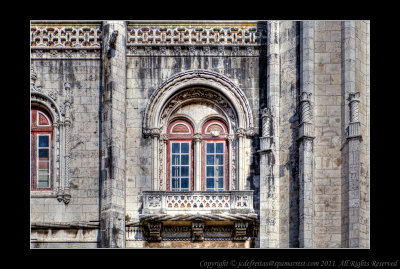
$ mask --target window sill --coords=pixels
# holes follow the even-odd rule
[[[55,198],[57,197],[54,191],[42,191],[34,190],[32,191],[31,189],[31,198]]]

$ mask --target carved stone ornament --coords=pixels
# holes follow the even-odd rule
[[[202,134],[200,133],[195,133],[193,137],[194,141],[197,142],[201,142],[202,140]]]
[[[162,240],[161,235],[161,231],[162,223],[160,222],[149,222],[148,225],[149,233],[148,240],[151,241],[160,241]]]
[[[204,226],[205,226],[203,222],[192,222],[192,240],[195,241],[202,241],[204,240],[204,236],[203,232],[204,230]]]
[[[233,239],[237,241],[242,241],[247,239],[248,238],[247,235],[248,222],[235,222],[234,227],[234,234]]]

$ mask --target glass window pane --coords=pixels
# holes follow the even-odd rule
[[[207,155],[206,157],[207,161],[207,165],[213,165],[214,163],[214,156],[212,155]]]
[[[172,145],[172,153],[179,153],[179,149],[180,145],[179,143],[171,143]]]
[[[212,143],[207,143],[206,146],[207,144],[206,148],[207,146],[206,152],[209,153],[214,153],[214,144]]]
[[[180,163],[179,158],[180,160],[179,155],[172,155],[172,163],[170,164],[175,165],[179,165]]]
[[[219,178],[218,183],[218,187],[219,189],[223,189],[224,185],[223,187],[223,178]]]
[[[223,153],[224,152],[223,149],[223,143],[216,143],[216,153]]]
[[[49,162],[47,161],[39,161],[39,169],[45,169],[47,172],[47,170],[49,167]]]
[[[38,136],[39,142],[39,147],[48,147],[49,145],[49,137],[47,136]]]
[[[187,178],[182,178],[181,181],[181,189],[187,189],[188,191],[189,185],[189,179]]]
[[[181,153],[189,153],[189,143],[182,143],[181,146]]]
[[[39,158],[48,158],[49,154],[49,149],[39,149]]]
[[[182,166],[181,169],[181,174],[180,176],[184,177],[188,177],[189,175],[189,167],[187,166]]]
[[[172,168],[172,177],[174,177],[178,176],[179,171],[179,167],[177,166],[172,166],[171,170]]]
[[[46,181],[44,182],[38,182],[38,186],[36,187],[41,188],[48,188],[49,186],[48,182]]]
[[[214,164],[219,165],[223,165],[223,155],[219,154],[217,155],[216,156],[216,160],[215,161],[216,163]]]
[[[216,171],[217,176],[222,177],[224,174],[224,167],[222,166],[218,166],[216,167],[217,173]]]
[[[189,155],[188,155],[184,154],[186,155],[181,155],[181,164],[184,165],[188,165],[189,163]]]
[[[214,179],[212,178],[207,178],[206,181],[206,188],[209,189],[214,189]]]
[[[176,189],[178,187],[177,184],[177,180],[178,179],[174,178],[172,180],[172,189]]]
[[[206,169],[206,173],[207,177],[213,177],[214,175],[214,167],[212,166],[207,166]]]

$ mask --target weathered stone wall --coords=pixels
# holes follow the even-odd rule
[[[70,145],[71,153],[69,165],[69,176],[71,199],[67,205],[58,201],[54,195],[46,195],[39,197],[31,197],[31,223],[56,223],[89,222],[98,223],[99,217],[99,100],[100,61],[92,60],[32,60],[32,64],[37,75],[36,86],[40,88],[43,93],[48,94],[52,93],[57,97],[56,104],[65,95],[64,82],[70,82],[72,100],[71,109]],[[70,237],[71,244],[78,244],[82,238],[76,238]],[[46,239],[36,237],[37,241]],[[53,233],[53,238],[57,238],[56,233]],[[36,238],[35,234],[31,238]]]
[[[317,21],[315,25],[315,137],[315,185],[315,214],[314,247],[321,248],[341,247],[341,152],[340,152],[342,140],[341,135],[342,124],[341,119],[342,92],[341,91],[341,21]]]
[[[298,212],[299,208],[298,199],[299,192],[298,169],[298,146],[296,141],[298,137],[299,114],[298,113],[299,95],[300,91],[299,84],[299,26],[298,22],[288,21],[280,22],[280,51],[281,75],[280,96],[279,139],[279,172],[278,179],[280,186],[280,242],[279,247],[298,247],[298,242],[299,216]]]

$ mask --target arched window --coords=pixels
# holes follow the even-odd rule
[[[37,107],[32,107],[31,110],[31,177],[31,190],[52,190],[53,183],[52,182],[52,167],[53,159],[52,161],[53,143],[53,125],[52,120],[48,112],[41,108]]]
[[[228,142],[227,137],[228,133],[226,124],[219,120],[210,120],[203,125],[202,132],[202,189],[208,191],[217,191],[228,190],[228,167],[229,163]]]
[[[170,123],[167,130],[168,134],[167,155],[167,165],[168,169],[167,174],[167,190],[176,191],[188,191],[193,190],[193,145],[192,141],[193,137],[193,127],[189,122],[179,119]]]

